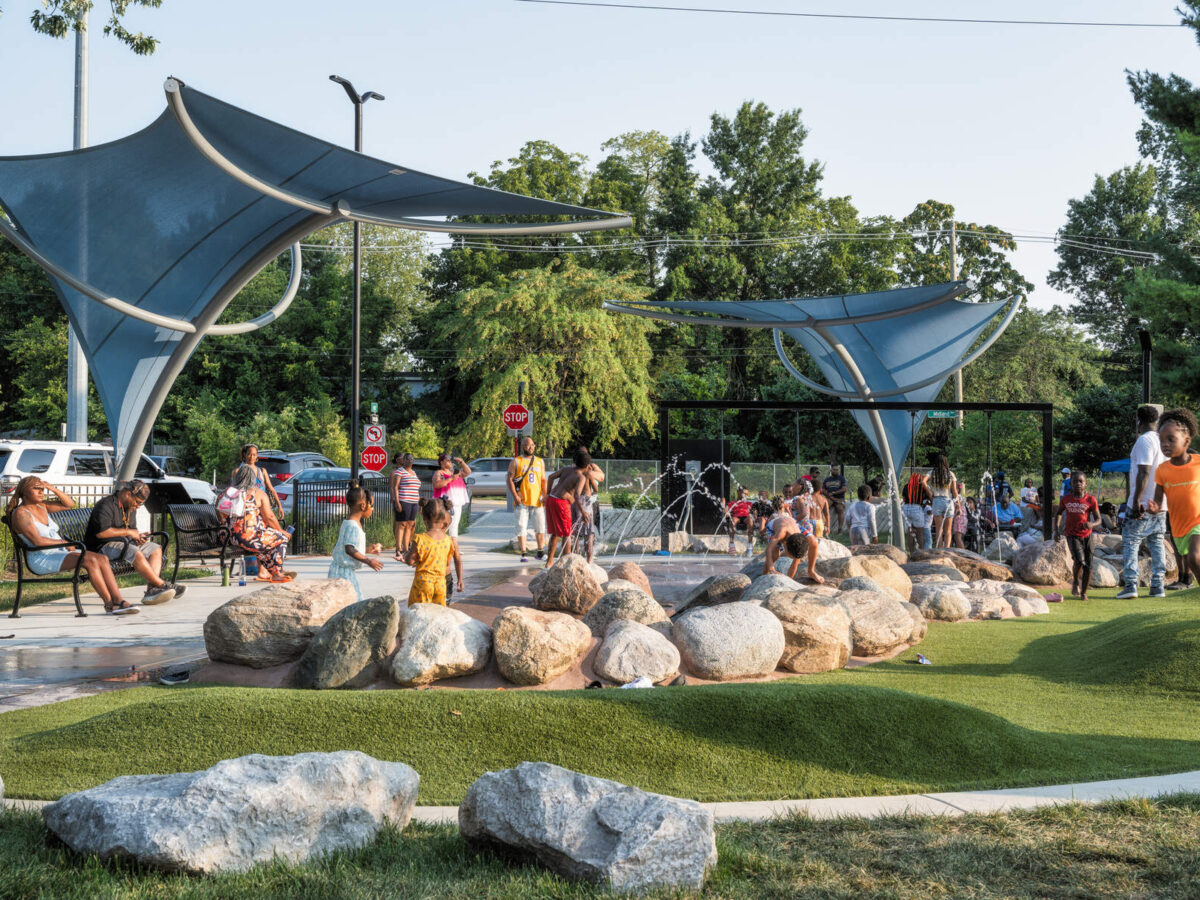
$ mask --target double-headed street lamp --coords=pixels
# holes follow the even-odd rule
[[[360,421],[359,412],[361,385],[360,348],[361,302],[361,224],[357,220],[353,224],[353,296],[352,319],[352,386],[351,409],[351,486],[358,486],[359,456],[359,437]],[[362,153],[362,106],[369,99],[385,100],[384,96],[372,90],[359,95],[349,80],[337,75],[330,75],[330,80],[341,85],[355,107],[355,137],[354,148],[356,152]]]

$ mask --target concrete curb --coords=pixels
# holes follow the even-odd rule
[[[1061,785],[963,792],[790,800],[702,803],[704,807],[712,811],[717,822],[758,822],[798,814],[821,820],[844,818],[868,819],[889,816],[934,816],[957,817],[972,814],[998,813],[1077,803],[1092,805],[1114,800],[1149,798],[1178,793],[1200,793],[1200,770],[1168,775]],[[432,824],[457,824],[458,806],[416,807],[413,817],[415,821]],[[0,799],[6,809],[38,810],[51,801]]]

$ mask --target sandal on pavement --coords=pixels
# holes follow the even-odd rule
[[[140,612],[138,605],[131,604],[127,601],[123,601],[120,605],[105,606],[105,613],[109,615],[120,615],[135,614]]]

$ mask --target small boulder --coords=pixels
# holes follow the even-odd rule
[[[912,581],[902,567],[887,556],[861,556],[855,558],[855,562],[859,565],[863,572],[879,584],[894,591],[899,596],[901,600],[908,601],[912,590]]]
[[[982,555],[988,560],[1011,563],[1019,547],[1016,539],[1010,532],[1001,532],[985,549]]]
[[[921,574],[911,575],[910,579],[914,586],[918,584],[948,584],[957,583],[957,579],[953,580],[948,576],[944,574],[939,573],[937,574]]]
[[[1007,600],[1015,617],[1024,617],[1032,615],[1049,614],[1049,607],[1045,599],[1040,596],[1034,598],[1018,595],[1007,595],[1005,599]]]
[[[594,636],[603,637],[610,623],[619,620],[629,620],[648,625],[658,622],[668,621],[668,617],[660,604],[647,594],[635,588],[611,590],[605,593],[596,604],[585,615],[582,620]]]
[[[606,584],[609,579],[608,573],[600,565],[593,563],[589,563],[589,568],[596,579],[597,583],[602,587]]]
[[[787,576],[774,573],[757,578],[745,588],[739,597],[740,602],[753,602],[764,605],[768,596],[775,592],[792,593],[801,589],[801,585]]]
[[[1121,581],[1120,574],[1117,568],[1108,562],[1098,558],[1093,558],[1092,570],[1090,580],[1090,587],[1101,588],[1108,588],[1120,586]]]
[[[1014,582],[1004,584],[1004,592],[1005,596],[1018,596],[1033,600],[1044,600],[1042,594],[1035,589],[1026,585]]]
[[[640,566],[633,562],[621,562],[608,570],[609,580],[621,579],[630,582],[648,595],[653,596],[653,592],[648,578]]]
[[[714,606],[738,601],[743,591],[752,583],[750,577],[740,573],[718,575],[707,578],[675,605],[674,610],[676,615],[693,607]]]
[[[913,629],[908,639],[909,646],[913,646],[921,642],[927,634],[928,628],[928,622],[919,608],[911,602],[903,602],[902,604],[913,623]]]
[[[1012,579],[1012,571],[1008,566],[986,559],[980,555],[964,549],[954,548],[948,548],[945,552],[950,563],[954,565],[970,582],[985,579],[1008,582]]]
[[[458,814],[461,835],[474,847],[499,851],[499,855],[531,860],[566,878],[603,884],[619,892],[640,892],[656,888],[699,890],[717,859],[712,813],[695,802],[650,793],[615,782],[584,775],[546,763],[523,762],[515,768],[484,774],[469,787]]]
[[[876,543],[853,546],[849,548],[852,555],[857,556],[882,556],[890,559],[898,565],[902,565],[909,561],[909,557],[904,551],[897,547],[886,543]]]
[[[1055,585],[1071,582],[1072,562],[1065,541],[1040,541],[1018,549],[1013,562],[1013,571],[1021,580],[1030,584]]]
[[[656,553],[660,548],[660,537],[630,537],[620,541],[616,551],[622,554],[635,554]]]
[[[909,555],[907,562],[916,563],[920,562],[925,563],[932,563],[940,565],[954,565],[952,557],[947,548],[942,548],[918,548],[913,550]]]
[[[779,619],[769,611],[753,603],[733,602],[715,606],[694,608],[673,621],[672,635],[689,670],[700,677],[715,680],[726,680],[762,676],[774,671],[783,653],[785,644],[783,629]]]
[[[657,683],[673,677],[679,671],[680,651],[661,633],[639,622],[628,619],[618,619],[610,623],[604,638],[597,652],[593,667],[600,677],[623,685],[641,677],[646,677]]]
[[[835,559],[849,557],[851,554],[850,548],[845,545],[831,539],[823,537],[817,538],[818,544],[818,560]]]
[[[799,592],[789,596],[774,593],[766,602],[766,609],[777,617],[783,625],[785,647],[779,663],[780,667],[799,674],[810,674],[828,671],[844,667],[852,652],[851,624],[849,615],[841,604],[832,599],[809,600]]]
[[[492,633],[488,626],[459,610],[435,604],[421,603],[407,608],[400,619],[400,643],[392,662],[392,675],[397,684],[407,686],[427,684],[440,679],[457,677],[478,672],[486,667],[491,657]]]
[[[299,658],[307,648],[312,638],[334,614],[358,600],[354,586],[344,578],[274,584],[230,601],[212,611],[205,621],[203,630],[207,655],[213,661],[263,668],[279,665]]]
[[[931,585],[919,584],[914,586],[912,602],[920,609],[926,618],[952,622],[964,620],[971,615],[971,603],[957,586],[945,585]]]
[[[400,606],[392,597],[379,597],[351,604],[333,615],[314,636],[301,657],[293,676],[296,687],[313,689],[362,688],[376,678],[379,664],[394,650],[400,617]]]
[[[913,631],[912,619],[903,604],[883,595],[862,591],[841,591],[837,596],[837,600],[846,610],[851,620],[851,632],[853,644],[853,654],[857,656],[875,656],[884,655],[907,643]]]
[[[542,610],[563,611],[579,615],[587,612],[602,596],[603,590],[592,567],[587,563],[585,558],[577,554],[566,554],[530,582],[530,589],[535,607]]]
[[[975,591],[964,588],[960,592],[966,599],[970,606],[968,618],[975,620],[996,619],[1004,618],[1005,613],[1011,612],[1011,606],[1005,597],[982,591]]]
[[[549,682],[571,668],[592,642],[590,630],[581,622],[564,613],[543,611],[522,607],[506,607],[493,623],[493,648],[499,671],[508,680],[521,685],[534,685]]]
[[[825,559],[818,559],[815,566],[817,573],[826,579],[844,579],[869,575],[861,563],[871,558],[848,556]]]
[[[880,584],[870,577],[865,575],[848,578],[841,581],[838,588],[845,591],[858,590],[882,593],[900,602],[905,602],[903,597],[895,591]],[[910,583],[910,594],[911,592],[911,581]]]
[[[945,575],[950,581],[966,582],[966,578],[955,565],[948,563],[943,565],[929,562],[910,562],[901,566],[902,570],[909,575],[911,580],[917,576],[928,575]]]
[[[386,820],[402,829],[409,821],[416,802],[419,776],[403,763],[379,761],[356,750],[277,757],[256,754],[222,761],[204,771],[162,775],[122,776],[89,790],[69,794],[41,810],[47,827],[77,853],[108,859],[118,857],[161,870],[206,874],[244,871],[256,865],[281,860],[295,865],[340,850],[359,848],[372,843]]]

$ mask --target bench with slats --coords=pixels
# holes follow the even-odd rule
[[[190,560],[195,559],[204,562],[215,558],[219,561],[222,574],[241,552],[234,544],[229,526],[221,522],[214,504],[174,504],[167,507],[173,525],[175,544],[177,552],[172,582],[177,576],[180,564],[185,557]]]

